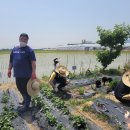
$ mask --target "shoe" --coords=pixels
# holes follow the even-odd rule
[[[25,102],[23,101],[24,102],[19,102],[20,105],[24,105]]]
[[[29,107],[25,105],[18,107],[18,112],[24,112],[28,111]]]

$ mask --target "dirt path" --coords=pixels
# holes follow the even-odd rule
[[[85,112],[81,110],[81,107],[76,107],[75,111],[73,111],[73,114],[77,115],[81,115],[86,118],[86,119],[91,121],[104,130],[115,130],[106,122],[104,122],[96,118],[94,113]]]
[[[43,130],[39,128],[35,122],[33,122],[31,114],[31,112],[26,112],[23,116],[24,121],[25,120],[27,125],[30,130]]]

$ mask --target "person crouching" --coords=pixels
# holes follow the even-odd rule
[[[58,91],[62,91],[64,87],[68,84],[67,77],[69,74],[69,72],[65,66],[61,65],[59,65],[52,73],[49,79],[49,82],[51,86],[52,86],[54,91],[57,92]]]
[[[130,105],[130,71],[128,71],[125,73],[124,74],[122,77],[122,79],[119,84],[115,87],[114,92],[116,99],[117,99],[125,105]]]

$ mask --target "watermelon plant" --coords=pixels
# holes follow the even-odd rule
[[[17,117],[19,115],[17,113],[12,111],[13,108],[9,107],[9,109],[6,105],[5,107],[4,105],[2,113],[0,115],[0,130],[15,130],[12,125],[12,121],[11,123],[12,119],[13,119]]]
[[[51,113],[47,111],[46,114],[45,114],[48,121],[48,124],[52,126],[55,126],[57,124],[57,120],[56,119]]]
[[[5,90],[2,96],[2,101],[0,102],[4,103],[7,103],[9,99],[9,96],[7,90],[5,93]]]
[[[58,129],[56,130],[67,130],[62,124],[58,124],[56,128]]]
[[[83,117],[79,116],[70,115],[70,118],[68,119],[72,120],[74,128],[79,129],[77,130],[82,130],[87,129],[86,124],[86,123]]]

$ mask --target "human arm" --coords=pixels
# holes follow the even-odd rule
[[[13,65],[13,52],[11,52],[10,57],[8,69],[8,73],[7,74],[9,79],[11,76],[11,72]]]
[[[36,79],[36,59],[34,51],[31,51],[29,55],[29,58],[31,62],[32,72],[31,77],[32,81],[34,79]]]
[[[32,61],[32,73],[31,77],[32,79],[36,79],[36,61]]]
[[[54,82],[53,82],[56,76],[56,74],[57,73],[53,72],[50,77],[49,80],[50,85],[54,88],[55,86]]]

